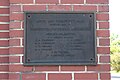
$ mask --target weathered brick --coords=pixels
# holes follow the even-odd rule
[[[108,30],[97,30],[97,36],[100,37],[109,37],[110,35],[110,31]]]
[[[97,11],[97,6],[87,5],[89,6],[83,5],[78,5],[74,6],[74,11]]]
[[[10,20],[23,20],[24,18],[23,13],[11,13],[10,18]]]
[[[13,3],[20,4],[18,3],[27,4],[33,3],[33,0],[10,0],[10,3]]]
[[[102,5],[103,6],[98,6],[98,11],[101,12],[109,12],[109,6],[107,4],[106,6]]]
[[[12,72],[23,72],[32,71],[32,66],[28,66],[18,65],[13,65],[15,64],[11,65],[13,64],[9,65],[9,71]]]
[[[0,38],[9,38],[9,33],[7,32],[0,32]]]
[[[64,80],[72,80],[72,75],[68,73],[51,73],[49,74],[48,75],[48,80],[59,80],[57,79]]]
[[[110,56],[100,56],[100,63],[110,63]]]
[[[9,80],[19,80],[20,78],[20,74],[16,73],[9,73]]]
[[[84,0],[61,0],[61,4],[84,4]]]
[[[24,32],[22,31],[24,30],[10,30],[9,34],[11,38],[12,37],[23,37]]]
[[[108,4],[109,2],[109,0],[86,0],[86,3],[91,4]]]
[[[20,57],[18,56],[9,56],[9,63],[20,63]]]
[[[9,54],[9,49],[0,49],[0,55],[5,55]]]
[[[45,11],[46,10],[46,6],[44,5],[24,5],[23,7],[23,11]]]
[[[99,39],[99,45],[102,46],[109,46],[110,44],[110,39]]]
[[[110,54],[110,47],[98,47],[97,49],[97,53],[102,54]]]
[[[0,22],[9,22],[9,17],[7,16],[0,16]]]
[[[99,22],[99,29],[109,29],[109,22]]]
[[[97,20],[102,21],[108,21],[109,19],[109,14],[97,14],[96,17]]]
[[[0,6],[9,6],[9,0],[0,0]]]
[[[0,30],[9,30],[9,25],[7,24],[0,24]]]
[[[9,14],[9,8],[0,8],[0,14]]]
[[[71,6],[65,5],[49,5],[48,8],[49,11],[70,11],[72,9]]]
[[[59,0],[36,0],[36,3],[39,4],[58,4],[59,2]]]
[[[9,45],[9,41],[7,40],[0,40],[0,46],[5,47]]]
[[[21,27],[21,22],[10,22],[10,27],[9,25],[10,29],[20,29]]]
[[[110,73],[100,73],[100,79],[105,80],[110,80],[111,78]]]
[[[12,54],[23,54],[24,52],[23,48],[21,47],[13,47],[9,48],[9,53]]]
[[[10,12],[20,12],[21,10],[21,5],[10,5]]]
[[[98,74],[96,73],[75,73],[75,80],[98,80]]]
[[[8,67],[8,65],[0,65],[0,71],[4,72],[9,70]]]
[[[59,66],[35,66],[35,71],[59,71]]]
[[[64,71],[85,71],[85,66],[61,66],[61,70]]]
[[[20,46],[20,39],[10,39],[9,42],[9,46]]]
[[[0,57],[0,63],[8,63],[9,62],[9,58],[7,57]]]
[[[7,73],[0,73],[0,80],[8,80],[9,74]]]
[[[46,75],[45,74],[41,74],[37,73],[39,74],[35,73],[31,73],[29,74],[22,74],[22,80],[39,80],[37,79],[42,80],[46,80]]]

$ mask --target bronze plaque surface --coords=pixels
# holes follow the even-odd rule
[[[95,13],[91,12],[49,12],[25,12],[25,26],[24,24],[25,30],[25,48],[24,65],[95,65],[96,63],[96,39],[95,34],[96,29],[95,20]]]

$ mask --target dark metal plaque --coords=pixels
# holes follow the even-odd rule
[[[93,12],[25,12],[25,54],[24,59],[25,57],[24,64],[25,65],[95,65],[96,63],[96,39],[95,35],[96,30],[95,19],[95,13]]]

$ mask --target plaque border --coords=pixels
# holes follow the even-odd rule
[[[96,12],[94,11],[24,11],[24,21],[23,19],[24,23],[24,56],[23,65],[26,66],[42,65],[49,65],[47,66],[54,65],[82,65],[80,66],[87,65],[97,65],[97,46],[96,39],[97,41],[96,34],[96,25],[97,27],[96,22]],[[94,36],[94,43],[95,49],[94,47],[95,52],[94,50],[95,54],[95,60],[94,61],[96,62],[92,63],[48,63],[50,62],[44,63],[39,63],[41,62],[37,63],[38,62],[34,63],[28,62],[30,63],[26,62],[27,53],[26,50],[27,44],[26,46],[27,37],[26,39],[27,33],[26,35],[27,31],[26,25],[27,27],[26,23],[26,19],[27,21],[26,16],[28,13],[35,13],[35,14],[39,13],[43,14],[41,13],[48,14],[50,13],[55,14],[61,14],[59,13],[63,14],[61,13],[66,14],[70,14],[68,13],[72,14],[79,13],[88,14],[92,13],[90,14],[94,14],[93,20],[94,18],[94,25],[93,23],[94,27],[94,31],[93,34],[94,32],[93,38]]]

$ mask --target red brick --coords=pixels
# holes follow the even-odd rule
[[[33,3],[33,0],[10,0],[10,3],[16,3],[19,4],[17,3],[28,4]]]
[[[9,80],[19,80],[20,78],[20,74],[16,73],[9,73]]]
[[[10,39],[9,41],[9,45],[12,46],[20,46],[20,39]]]
[[[109,2],[109,0],[86,0],[86,3],[91,4],[108,4]]]
[[[85,66],[61,66],[61,70],[64,71],[85,71]]]
[[[102,46],[109,46],[110,44],[110,39],[99,39],[99,45]]]
[[[7,16],[0,16],[0,22],[9,22],[9,17]]]
[[[98,6],[98,11],[101,12],[109,12],[109,6],[105,6],[101,5],[103,6]]]
[[[0,80],[8,80],[8,76],[9,77],[8,73],[0,73]]]
[[[23,30],[11,30],[9,34],[10,34],[10,37],[23,37],[23,33],[24,35]]]
[[[24,5],[23,8],[24,11],[41,11],[46,10],[46,6],[44,5]]]
[[[99,22],[99,28],[102,29],[109,29],[109,22]]]
[[[20,63],[20,57],[18,56],[9,56],[9,62],[12,63]]]
[[[64,4],[84,4],[84,0],[61,0],[61,3]]]
[[[110,34],[109,30],[97,30],[97,36],[100,37],[109,37],[110,35]]]
[[[0,14],[9,14],[9,8],[0,8]]]
[[[0,57],[0,63],[8,63],[9,62],[9,58],[7,57]]]
[[[21,6],[19,5],[11,5],[10,8],[10,12],[20,12],[21,10]]]
[[[9,45],[9,41],[7,40],[0,40],[0,46],[3,46],[4,47]]]
[[[110,73],[100,73],[100,79],[106,80],[110,80],[111,78]]]
[[[58,4],[59,2],[59,0],[36,0],[37,5],[38,3],[41,4]]]
[[[7,24],[0,24],[0,30],[9,30],[9,25]]]
[[[96,17],[97,20],[101,21],[105,21],[109,20],[109,14],[97,14]]]
[[[93,66],[87,66],[87,71],[110,71],[110,64],[99,64],[101,65]]]
[[[3,72],[10,70],[8,68],[8,65],[0,65],[0,71],[4,71]]]
[[[10,22],[10,29],[20,29],[21,27],[21,22]]]
[[[53,11],[70,11],[71,10],[71,6],[65,5],[49,5],[48,8],[48,10]]]
[[[81,5],[77,5],[75,6],[74,7],[75,12],[76,11],[80,10],[81,11],[87,11],[85,10],[90,11],[97,11],[97,6],[93,6],[89,5],[90,6]]]
[[[102,54],[110,54],[110,47],[98,47],[97,49],[97,53]]]
[[[0,32],[0,38],[9,38],[9,33],[7,32]]]
[[[59,71],[59,66],[35,66],[35,71]]]
[[[98,80],[98,74],[96,73],[75,73],[75,80]]]
[[[25,72],[32,71],[33,67],[32,69],[32,66],[28,66],[18,65],[9,65],[9,71],[12,72]]]
[[[51,73],[49,74],[48,75],[48,80],[56,80],[60,79],[61,80],[72,80],[72,75],[68,73],[69,74],[65,73]]]
[[[7,55],[9,53],[9,49],[0,49],[0,55]]]
[[[46,75],[45,74],[41,74],[37,73],[39,74],[35,73],[30,73],[32,74],[22,74],[22,80],[39,80],[37,79],[42,80],[46,80]]]
[[[100,56],[100,63],[110,63],[110,56]]]
[[[24,16],[23,17],[23,13],[12,13],[10,16],[10,20],[23,20]]]
[[[9,6],[9,0],[0,0],[0,6]]]
[[[23,54],[24,52],[23,48],[21,47],[13,47],[9,48],[9,53],[12,54]]]

